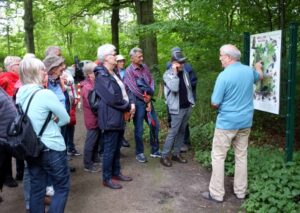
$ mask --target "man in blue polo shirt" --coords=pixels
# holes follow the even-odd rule
[[[262,66],[259,61],[255,66],[255,70],[250,67],[240,63],[240,59],[241,53],[234,45],[228,44],[222,46],[220,49],[220,54],[219,58],[223,67],[225,68],[219,75],[216,81],[213,93],[211,98],[212,106],[218,110],[218,114],[216,124],[212,147],[212,151],[211,155],[212,159],[212,174],[209,186],[209,192],[202,192],[202,196],[207,199],[217,202],[223,202],[223,198],[225,193],[224,186],[224,162],[226,158],[227,152],[232,144],[235,154],[234,194],[239,199],[244,199],[246,195],[247,183],[247,155],[248,139],[252,124],[254,108],[253,105],[253,84],[263,78]]]

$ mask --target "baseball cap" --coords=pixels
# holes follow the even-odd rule
[[[172,53],[172,59],[170,60],[175,61],[176,61],[180,63],[185,63],[186,59],[186,56],[185,58],[181,51],[175,51],[173,52]]]

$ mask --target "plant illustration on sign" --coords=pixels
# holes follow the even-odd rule
[[[269,99],[269,101],[274,100],[272,101],[277,102],[275,94],[276,93],[275,78],[278,74],[278,70],[274,70],[274,65],[277,61],[276,49],[277,47],[277,41],[270,36],[265,35],[263,36],[259,36],[253,37],[251,47],[254,51],[253,52],[253,59],[252,66],[259,61],[262,61],[263,66],[264,78],[263,80],[258,82],[255,89],[254,99],[260,100]]]

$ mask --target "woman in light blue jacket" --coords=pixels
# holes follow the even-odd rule
[[[65,207],[69,191],[70,183],[70,177],[67,162],[67,157],[65,143],[60,131],[60,127],[68,123],[70,119],[65,109],[60,103],[55,94],[51,91],[43,88],[43,84],[47,74],[43,62],[36,58],[28,58],[21,61],[19,71],[21,83],[23,85],[19,90],[16,96],[16,103],[20,104],[24,110],[26,109],[29,99],[35,91],[39,90],[33,98],[28,111],[28,115],[35,131],[38,134],[46,119],[50,111],[53,115],[44,132],[41,138],[44,147],[40,156],[36,159],[28,160],[28,165],[30,177],[30,183],[31,187],[30,194],[30,212],[45,212],[44,199],[46,185],[47,175],[49,175],[53,181],[53,183],[55,194],[52,199],[48,212],[64,212]]]

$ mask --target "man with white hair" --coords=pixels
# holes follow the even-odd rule
[[[240,63],[241,52],[233,45],[227,44],[221,47],[219,59],[222,65],[225,69],[220,73],[216,81],[213,93],[211,99],[212,106],[218,110],[218,113],[214,135],[211,154],[212,160],[212,173],[208,191],[202,193],[203,198],[217,202],[223,202],[223,198],[225,193],[224,186],[224,162],[226,158],[227,152],[232,144],[235,154],[234,195],[239,199],[244,199],[246,195],[247,183],[247,155],[248,139],[252,123],[254,110],[253,103],[253,84],[259,80],[263,79],[262,65],[259,61],[255,66],[255,69]]]

